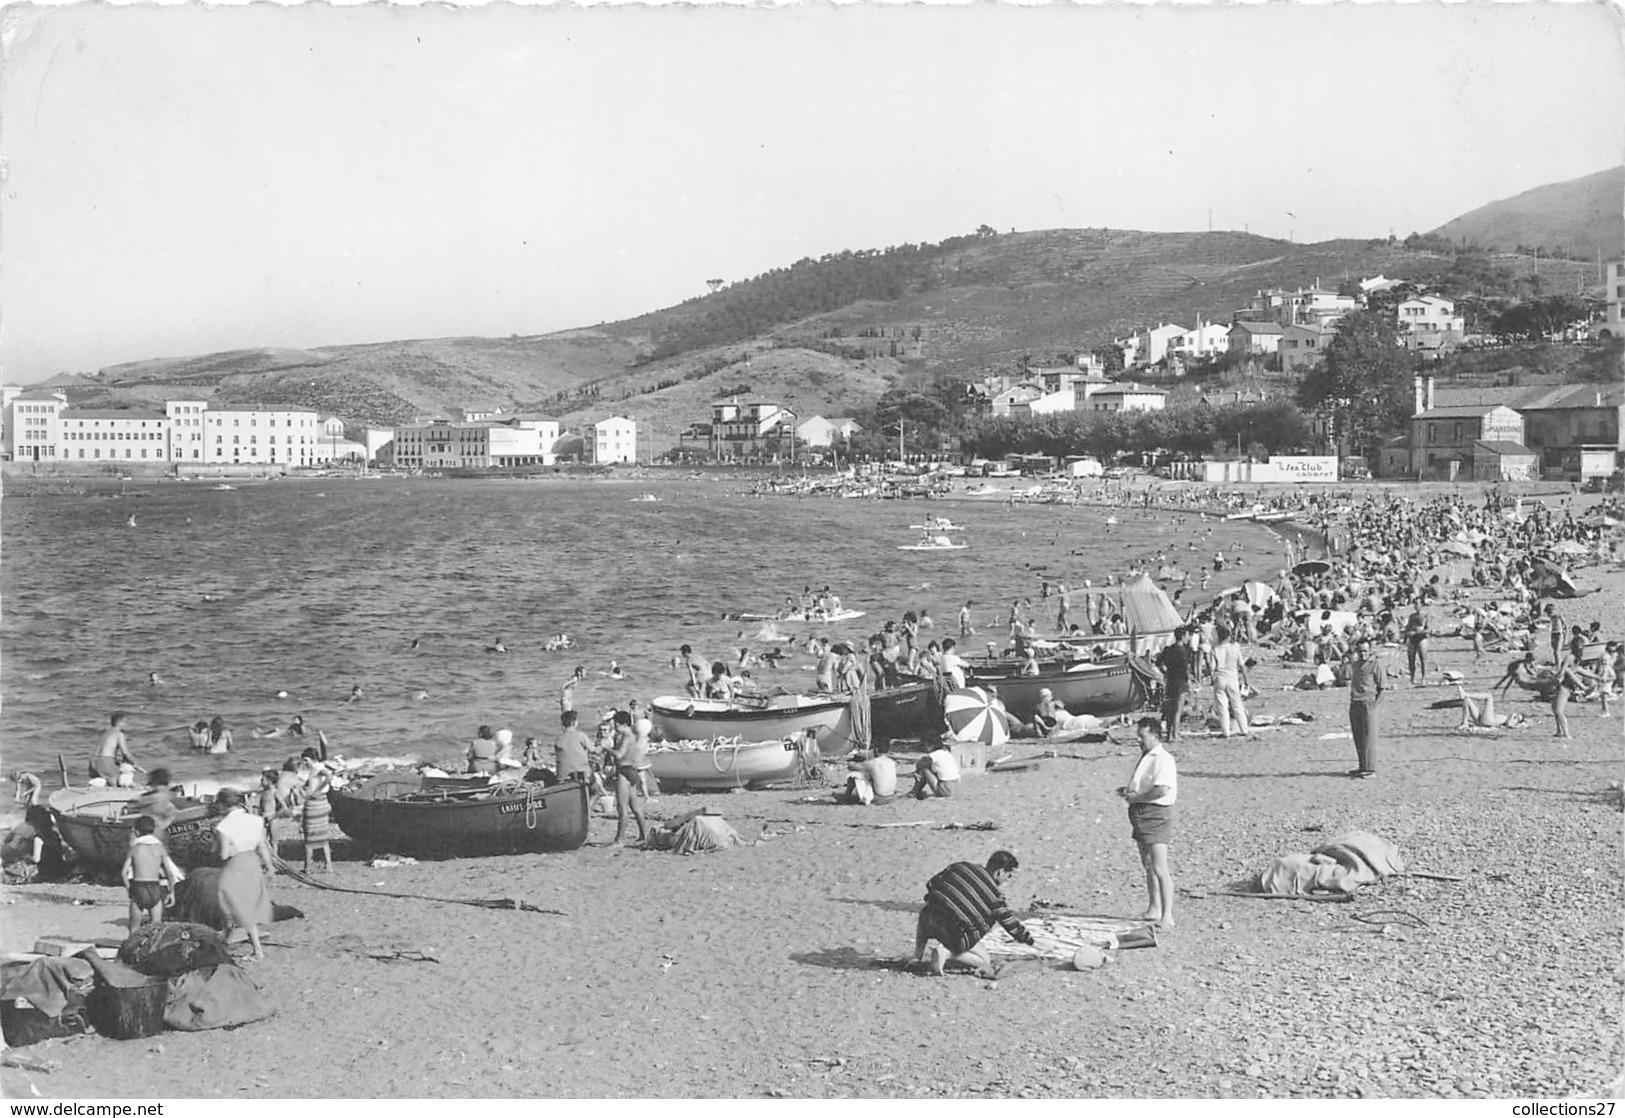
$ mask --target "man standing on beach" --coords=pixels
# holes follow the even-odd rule
[[[1177,774],[1175,760],[1166,750],[1157,733],[1158,722],[1154,716],[1139,720],[1137,733],[1141,756],[1127,785],[1118,789],[1118,795],[1127,803],[1132,835],[1138,847],[1145,873],[1149,903],[1143,919],[1161,928],[1172,928],[1174,895],[1167,858],[1167,848],[1173,834],[1177,793]]]
[[[1375,657],[1371,638],[1362,635],[1354,644],[1354,656],[1350,666],[1350,691],[1349,714],[1351,731],[1357,754],[1357,768],[1349,773],[1353,778],[1369,778],[1374,776],[1380,734],[1379,707],[1387,671],[1380,660]]]
[[[1232,736],[1232,722],[1240,736],[1248,736],[1250,728],[1241,688],[1246,685],[1246,671],[1245,656],[1240,646],[1231,640],[1231,631],[1227,626],[1220,624],[1214,628],[1216,642],[1213,652],[1213,674],[1215,697],[1223,736],[1228,739]]]
[[[1014,875],[1020,863],[1011,851],[994,851],[984,867],[968,862],[956,862],[929,879],[925,901],[917,921],[915,956],[916,964],[929,963],[929,973],[941,977],[948,962],[967,967],[980,977],[997,977],[987,957],[974,949],[996,921],[1019,943],[1032,945],[1033,935],[1011,914],[1000,887]],[[933,941],[937,944],[927,958],[927,948]]]

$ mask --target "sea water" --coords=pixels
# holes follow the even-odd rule
[[[77,782],[112,710],[127,710],[131,749],[142,766],[168,765],[176,779],[235,779],[278,764],[305,742],[253,736],[301,714],[345,756],[455,757],[481,723],[549,741],[556,732],[559,688],[578,664],[588,672],[575,703],[588,723],[612,705],[681,692],[686,675],[670,666],[679,644],[732,666],[760,627],[723,614],[773,611],[805,588],[829,587],[864,618],[824,631],[858,640],[907,610],[929,610],[937,637],[956,636],[959,607],[974,599],[975,648],[1007,640],[1011,599],[1030,598],[1040,633],[1053,632],[1056,601],[1040,599],[1041,581],[1095,585],[1162,552],[1197,573],[1219,544],[1241,539],[1258,564],[1279,543],[1253,526],[1205,522],[1195,516],[1116,511],[1116,526],[1100,508],[1013,504],[1001,500],[887,501],[747,495],[737,478],[668,481],[280,479],[216,490],[204,482],[81,482],[31,495],[10,480],[0,510],[0,755],[6,768],[42,771],[53,788],[59,754]],[[951,516],[969,550],[939,553],[899,551],[927,511]],[[234,752],[220,757],[191,750],[185,727],[219,715],[233,732]],[[806,689],[811,659],[798,653],[777,670],[760,663],[751,669],[759,685]],[[575,644],[569,652],[545,652],[547,638],[564,631]],[[607,678],[612,659],[626,678]]]

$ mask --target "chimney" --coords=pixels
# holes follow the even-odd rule
[[[1434,406],[1434,377],[1428,376],[1426,379],[1426,404],[1427,410],[1433,410]]]
[[[1413,415],[1420,415],[1424,410],[1424,386],[1422,376],[1418,374],[1413,378],[1414,400],[1414,404]]]

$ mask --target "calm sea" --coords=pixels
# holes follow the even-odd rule
[[[1042,632],[1054,623],[1054,601],[1039,603],[1040,579],[1095,582],[1159,551],[1204,564],[1220,540],[1242,539],[1255,563],[1279,543],[1255,527],[1125,511],[1110,526],[1106,510],[966,500],[898,502],[742,495],[737,479],[652,482],[302,479],[239,483],[228,492],[205,482],[79,482],[72,491],[25,497],[10,482],[0,509],[0,745],[5,766],[54,772],[60,752],[77,781],[111,709],[129,710],[132,751],[147,768],[166,763],[179,779],[234,777],[276,764],[297,749],[286,739],[255,739],[251,733],[301,714],[345,755],[454,756],[482,722],[548,738],[557,730],[557,691],[577,663],[589,672],[576,706],[589,716],[613,704],[682,690],[670,660],[685,641],[708,659],[733,659],[757,626],[722,619],[724,612],[769,611],[805,585],[831,586],[847,606],[868,612],[842,634],[858,638],[908,609],[929,609],[941,637],[955,632],[958,607],[973,598],[976,627],[1000,639],[1012,597],[1032,597]],[[969,551],[937,554],[898,551],[927,513],[948,515],[965,528]],[[198,755],[188,747],[185,726],[219,714],[232,727],[237,750],[227,757]],[[753,668],[758,680],[803,688],[811,678],[799,654],[781,669]],[[562,630],[577,643],[573,652],[547,653],[546,638]],[[627,678],[605,677],[613,658]],[[353,684],[364,699],[345,703]],[[486,651],[500,638],[508,653]]]

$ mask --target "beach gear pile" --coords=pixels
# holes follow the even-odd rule
[[[1258,892],[1275,896],[1304,896],[1320,894],[1352,894],[1365,885],[1406,871],[1398,846],[1378,836],[1362,831],[1353,831],[1337,837],[1306,854],[1296,853],[1278,857],[1257,876]]]
[[[275,1012],[258,983],[234,961],[221,934],[205,926],[188,923],[160,923],[139,928],[119,945],[116,959],[103,958],[101,947],[80,944],[75,954],[47,954],[7,963],[0,970],[0,1019],[8,1046],[22,1047],[48,1039],[94,1031],[115,1040],[151,1037],[166,1028],[188,1031],[230,1027],[264,1019]]]

